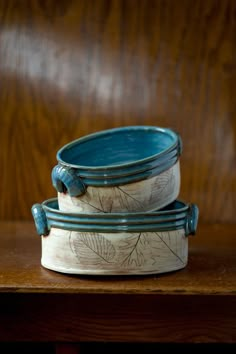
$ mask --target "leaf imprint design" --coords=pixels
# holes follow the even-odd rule
[[[125,258],[122,263],[122,265],[127,266],[133,266],[131,265],[137,266],[141,266],[145,263],[145,259],[144,255],[142,251],[142,246],[144,246],[146,241],[142,242],[140,242],[142,235],[142,233],[141,232],[138,236],[136,241],[134,245],[129,253]],[[140,247],[141,245],[141,249]]]
[[[179,255],[171,248],[159,233],[155,232],[155,233],[158,237],[165,245],[175,257],[177,257],[181,262],[181,263],[185,264],[185,263]]]
[[[171,171],[167,171],[160,176],[156,178],[155,182],[153,184],[153,192],[150,198],[150,202],[156,194],[157,192],[160,200],[161,197],[162,199],[163,194],[167,191],[165,190],[169,191],[168,194],[174,190],[175,178],[173,171],[172,169]]]
[[[122,189],[121,187],[117,187],[118,189],[128,197],[132,199],[134,201],[140,205],[142,205],[142,203],[127,192]]]
[[[81,199],[80,202],[81,202],[88,205],[92,208],[96,210],[97,211],[106,213],[106,211],[91,204],[92,203],[86,202],[86,201]]]
[[[73,253],[75,253],[72,246],[72,233],[70,230],[69,234],[69,238],[68,236],[69,241],[69,245],[72,252]]]
[[[87,258],[88,256],[89,258],[89,251],[92,251],[95,255],[103,260],[108,263],[110,263],[114,257],[116,252],[115,248],[111,242],[101,235],[96,233],[91,234],[89,233],[80,233],[77,238],[73,240],[73,243],[75,251],[77,256],[80,257],[81,245],[82,247],[81,242],[88,250]]]
[[[139,200],[135,198],[119,186],[117,187],[116,188],[116,194],[118,201],[119,199],[120,206],[121,208],[126,210],[129,211],[133,211],[135,206],[138,210],[143,209],[143,204]]]

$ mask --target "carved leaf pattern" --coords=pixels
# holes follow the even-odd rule
[[[112,243],[103,236],[97,233],[78,233],[76,238],[73,239],[73,248],[77,256],[78,257],[89,258],[89,253],[91,253],[92,252],[95,257],[106,262],[111,262],[114,257],[116,252],[114,247]],[[80,244],[82,243],[83,245]],[[86,250],[87,247],[87,252]]]
[[[120,207],[121,208],[124,210],[130,211],[133,210],[142,210],[143,208],[143,207],[142,203],[127,192],[121,187],[116,187],[116,196],[119,201]]]
[[[163,232],[165,233],[159,232],[157,232],[155,233],[159,240],[159,242],[161,241],[168,249],[181,263],[185,264],[185,263],[182,258],[182,253],[180,256],[179,254],[179,250],[176,246],[180,243],[177,242],[177,235],[178,237],[177,230],[174,235],[172,234],[171,236],[169,232]],[[181,250],[182,252],[182,247]]]
[[[145,233],[140,233],[137,237],[137,235],[131,238],[130,237],[128,242],[124,240],[124,244],[123,248],[127,249],[128,253],[121,263],[122,266],[126,267],[130,267],[134,266],[135,267],[139,266],[143,266],[145,262],[145,257],[144,253],[145,249],[149,244],[148,240],[146,237]]]
[[[92,191],[92,195],[90,197],[87,192],[79,201],[81,203],[86,204],[97,212],[103,212],[105,213],[114,211],[113,210],[114,199],[119,206],[119,208],[125,211],[138,210],[142,210],[143,207],[141,202],[137,200],[133,197],[127,192],[122,189],[122,187],[113,187],[113,197],[109,197],[102,194],[99,190],[94,188]],[[76,203],[76,201],[73,202]]]
[[[82,196],[77,200],[76,198],[72,198],[72,203],[75,205],[80,204],[84,204],[84,210],[86,211],[91,209],[95,212],[102,212],[104,213],[121,210],[126,211],[141,211],[147,208],[147,204],[148,202],[151,208],[156,205],[156,197],[158,194],[158,199],[161,200],[172,194],[175,188],[176,179],[173,168],[172,168],[153,178],[153,182],[147,186],[147,193],[141,196],[142,201],[136,198],[140,197],[135,188],[132,188],[128,185],[123,186],[111,187],[109,193],[104,189],[104,190],[97,188],[91,188]]]
[[[158,194],[159,199],[162,199],[163,195],[166,196],[166,191],[168,191],[168,194],[172,193],[174,189],[175,179],[175,177],[172,169],[165,172],[160,176],[157,178],[155,180],[152,186],[152,190],[153,192],[150,197],[150,202],[152,202],[153,198],[157,198],[155,196]]]
[[[103,205],[103,197],[101,193],[97,190],[96,189],[92,189],[92,191],[91,195],[87,192],[85,195],[80,198],[80,202],[81,202],[88,205],[90,208],[94,209],[95,212],[106,212]],[[96,201],[96,203],[93,202]]]
[[[99,189],[93,188],[93,190],[91,200],[92,202],[97,201],[96,206],[96,208],[102,212],[107,212],[108,210],[107,211],[109,201],[108,199],[110,198],[105,198],[103,194]]]
[[[98,269],[118,269],[126,271],[137,269],[148,269],[153,266],[155,270],[160,269],[171,264],[182,265],[186,265],[186,238],[183,230],[177,230],[175,231],[166,232],[138,233],[128,234],[124,237],[118,237],[118,240],[114,234],[114,241],[99,233],[79,232],[68,232],[68,238],[71,249],[80,265],[86,269],[92,266]]]

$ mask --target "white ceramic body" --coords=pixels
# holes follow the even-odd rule
[[[179,159],[172,167],[156,176],[136,182],[114,187],[98,187],[88,186],[85,194],[77,197],[72,197],[67,193],[62,193],[58,192],[58,201],[60,210],[66,212],[73,212],[77,213],[84,212],[127,212],[150,211],[160,209],[174,201],[178,196],[180,188],[180,170]]]
[[[48,236],[42,236],[42,255],[41,264],[46,268],[63,273],[97,275],[129,275],[134,274],[138,275],[163,273],[181,269],[187,265],[188,253],[188,237],[185,236],[185,230],[181,229],[169,231],[157,232],[143,232],[131,233],[127,232],[111,233],[81,232],[64,230],[52,227]]]

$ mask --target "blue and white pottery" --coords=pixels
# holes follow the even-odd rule
[[[36,204],[31,208],[38,234],[42,235],[42,253],[41,264],[49,269],[64,273],[100,275],[143,274],[163,273],[184,268],[187,264],[188,256],[188,235],[195,234],[198,221],[198,210],[197,205],[176,201],[161,211],[129,213],[86,213],[66,213],[59,210],[57,199],[50,199],[41,204]]]
[[[147,211],[159,209],[169,204],[178,197],[180,186],[180,174],[179,159],[182,149],[181,137],[171,129],[149,126],[129,126],[102,131],[81,138],[70,143],[61,148],[57,154],[58,165],[52,170],[52,182],[58,193],[59,208],[64,211],[71,212],[126,212]]]

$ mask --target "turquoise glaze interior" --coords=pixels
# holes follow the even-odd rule
[[[112,166],[132,163],[152,156],[160,153],[172,147],[172,145],[176,143],[177,139],[174,134],[168,133],[163,130],[150,127],[151,128],[132,127],[134,128],[120,128],[91,135],[77,140],[63,147],[58,153],[58,160],[67,164],[79,166],[91,167]]]

